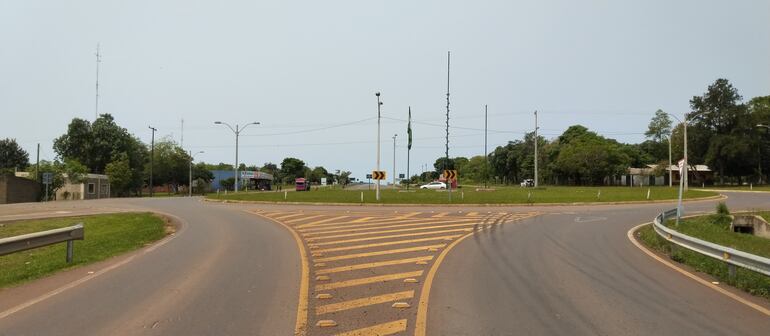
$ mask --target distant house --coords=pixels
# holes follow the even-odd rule
[[[614,184],[620,184],[630,186],[663,186],[669,184],[669,169],[672,173],[672,184],[678,184],[680,179],[679,167],[673,164],[669,167],[663,167],[663,171],[659,170],[658,165],[650,164],[642,168],[628,168],[626,175],[620,176],[619,180]],[[705,165],[688,166],[688,176],[690,184],[709,184],[713,183],[714,173]],[[661,176],[654,175],[657,171]]]
[[[40,185],[35,181],[27,178],[15,176],[11,174],[0,174],[0,204],[31,202],[37,202],[39,199]]]
[[[258,171],[239,171],[240,178],[239,181],[239,185],[241,189],[252,190],[271,190],[274,177],[270,174]],[[225,188],[221,185],[221,181],[231,178],[235,176],[234,170],[212,170],[211,172],[214,177],[211,182],[211,191],[224,190]]]
[[[84,178],[83,183],[67,183],[56,191],[56,200],[81,200],[94,199],[109,198],[111,194],[110,191],[109,177],[107,175],[97,174],[87,174]]]

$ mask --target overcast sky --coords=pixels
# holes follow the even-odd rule
[[[689,111],[689,98],[703,93],[716,78],[728,78],[745,98],[770,94],[770,2],[765,0],[703,1],[625,1],[621,0],[479,1],[62,1],[2,0],[0,8],[0,138],[16,138],[34,160],[36,143],[41,143],[41,159],[55,159],[51,141],[65,132],[71,118],[95,119],[95,48],[101,44],[99,113],[111,113],[120,125],[149,143],[149,124],[159,129],[156,138],[168,136],[180,143],[184,118],[184,148],[204,152],[196,157],[211,163],[234,161],[234,136],[228,128],[212,124],[217,119],[234,125],[258,120],[263,125],[246,128],[240,140],[240,159],[247,164],[278,163],[286,156],[299,157],[311,166],[350,170],[359,178],[374,168],[376,157],[376,91],[383,92],[382,167],[391,174],[393,161],[393,134],[397,134],[397,172],[405,173],[407,107],[412,106],[414,138],[411,160],[412,174],[443,155],[447,54],[451,49],[451,126],[450,156],[483,155],[484,104],[489,106],[489,149],[518,138],[534,127],[533,110],[539,110],[541,133],[552,139],[570,125],[582,124],[609,137],[632,143],[643,141],[647,123],[657,108],[679,115]]]

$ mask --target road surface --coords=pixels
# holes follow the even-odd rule
[[[37,217],[148,209],[178,216],[185,224],[176,237],[148,253],[139,253],[128,263],[0,319],[0,335],[98,335],[103,334],[156,335],[292,335],[304,315],[302,330],[310,335],[357,334],[420,334],[421,330],[430,335],[683,335],[761,335],[770,329],[770,318],[688,278],[645,255],[625,237],[628,230],[674,205],[666,204],[541,207],[534,206],[464,208],[270,206],[208,203],[186,198],[131,199],[35,204],[29,210],[22,205],[0,206],[0,221],[19,218],[26,214]],[[39,296],[35,283],[0,292],[0,313]],[[733,209],[749,209],[770,206],[770,194],[729,193],[728,205]],[[687,212],[711,211],[716,201],[686,203]],[[298,246],[307,251],[307,258],[301,258]],[[93,271],[87,266],[75,272]],[[300,295],[304,280],[305,296]]]

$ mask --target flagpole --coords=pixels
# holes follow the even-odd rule
[[[407,176],[406,174],[407,182],[407,190],[409,190],[409,186],[411,181],[410,178],[410,155],[412,139],[411,126],[411,107],[409,106],[408,128],[408,144],[407,149],[408,147],[407,160]]]

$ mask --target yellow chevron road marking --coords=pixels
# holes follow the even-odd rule
[[[331,257],[318,258],[313,261],[318,262],[326,262],[359,258],[375,256],[391,254],[406,253],[410,252],[423,251],[428,251],[431,249],[436,249],[441,248],[446,246],[446,244],[437,244],[433,245],[421,246],[398,249],[361,253],[344,255]]]
[[[313,245],[319,246],[334,245],[348,243],[365,241],[407,237],[426,235],[439,234],[455,232],[469,232],[473,230],[472,228],[464,228],[460,229],[455,229],[438,231],[414,233],[393,235],[373,237],[351,239],[335,241],[318,243],[314,243]]]
[[[432,260],[435,257],[431,256],[427,256],[411,258],[368,263],[344,266],[317,270],[315,273],[320,275],[343,272],[364,269],[395,265],[415,263],[415,262]]]
[[[414,295],[414,290],[406,291],[381,295],[352,300],[319,306],[316,309],[316,314],[319,315],[367,306],[399,300],[412,298]]]
[[[362,227],[356,226],[351,228],[334,230],[324,231],[308,232],[301,234],[306,237],[325,234],[347,232],[356,232],[377,229],[383,229],[414,226],[425,225],[447,224],[456,223],[454,224],[467,223],[473,224],[478,222],[478,220],[472,219],[460,219],[451,221],[445,220],[438,220],[432,220],[413,222],[409,222],[401,224],[396,224],[380,226],[366,224],[360,226],[368,226],[366,227]]]
[[[373,335],[382,336],[386,336],[405,331],[407,327],[407,319],[402,319],[400,320],[394,321],[376,325],[368,327],[350,331],[341,333],[335,336],[369,336]]]
[[[462,235],[445,235],[447,236],[432,237],[415,239],[377,243],[358,245],[341,247],[321,249],[316,250],[316,252],[322,253],[351,250],[376,247],[405,244],[418,242],[422,242],[440,240],[452,240]]]
[[[309,242],[315,242],[319,240],[329,239],[334,238],[340,238],[349,237],[381,234],[388,233],[403,232],[424,230],[445,228],[452,227],[456,227],[474,225],[477,223],[461,223],[459,224],[451,224],[431,226],[410,228],[402,229],[395,229],[379,231],[374,231],[353,233],[325,236],[313,237],[306,240]]]
[[[356,279],[342,281],[325,284],[319,284],[315,286],[315,291],[322,291],[340,288],[356,286],[366,284],[382,282],[422,276],[424,271],[420,270],[421,271],[406,272],[402,273],[390,274],[378,276]]]

